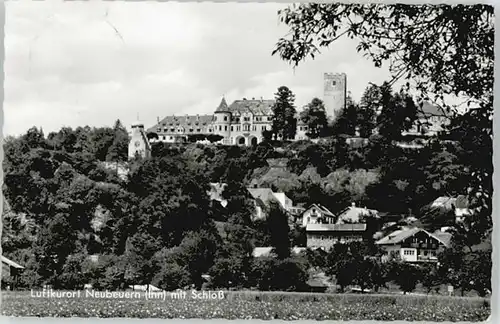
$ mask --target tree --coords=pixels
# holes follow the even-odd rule
[[[381,105],[381,110],[380,114],[377,118],[377,122],[379,134],[388,140],[399,140],[403,130],[408,130],[412,125],[416,118],[417,108],[413,100],[409,95],[402,93],[393,94],[389,82],[384,82],[380,89],[381,97],[380,101]]]
[[[439,273],[438,272],[437,265],[435,264],[425,264],[427,265],[423,265],[421,270],[422,274],[422,284],[427,290],[428,295],[433,289],[434,289],[442,283],[442,279]]]
[[[286,212],[277,201],[270,201],[269,212],[267,218],[267,222],[270,234],[271,240],[271,245],[273,246],[274,250],[278,257],[278,259],[287,259],[290,255],[290,246],[289,233],[288,216]]]
[[[274,136],[278,139],[286,140],[295,138],[297,121],[295,116],[296,114],[296,110],[294,106],[295,96],[289,88],[285,86],[278,87],[278,91],[275,95],[276,101],[272,108],[273,112],[273,118],[272,131]]]
[[[181,289],[189,285],[191,281],[189,272],[186,269],[186,268],[176,263],[165,262],[162,266],[158,273],[155,277],[155,283],[157,283],[158,287],[167,291],[172,291],[177,289]]]
[[[113,141],[108,150],[106,157],[107,161],[119,162],[123,162],[127,161],[128,157],[128,152],[129,138],[127,130],[121,124],[120,120],[117,120],[113,128],[114,136]]]
[[[394,274],[393,280],[400,288],[405,294],[411,292],[415,289],[417,284],[421,279],[421,274],[420,270],[417,266],[410,264],[406,262],[399,262],[395,263]]]
[[[218,142],[223,139],[223,136],[215,134],[208,134],[206,138],[212,143]]]
[[[305,123],[308,127],[309,131],[307,134],[308,137],[313,138],[317,138],[324,134],[324,132],[327,126],[327,119],[324,105],[323,101],[317,98],[313,98],[311,102],[307,105],[306,105],[304,109],[300,114],[301,121]]]
[[[347,104],[345,108],[340,111],[339,114],[331,126],[333,134],[338,135],[344,135],[355,136],[356,132],[357,125],[358,119],[358,113],[359,107],[354,101],[350,100]]]
[[[28,147],[33,148],[45,148],[46,143],[44,134],[42,128],[38,129],[37,127],[32,127],[23,135],[22,139],[26,144]]]
[[[147,135],[147,139],[150,140],[158,140],[159,138],[158,134],[154,132],[148,132]]]
[[[205,229],[198,232],[189,232],[182,241],[179,247],[179,253],[180,265],[184,266],[189,273],[191,281],[195,286],[196,289],[200,289],[202,285],[203,281],[201,276],[208,271],[213,265],[217,250],[217,246],[220,245],[220,237],[217,239],[217,233],[211,233],[211,231]]]
[[[358,123],[360,136],[367,138],[374,133],[373,132],[376,127],[376,116],[377,112],[380,107],[380,87],[374,84],[370,84],[365,90],[363,94],[359,105],[358,116]]]

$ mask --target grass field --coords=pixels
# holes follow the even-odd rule
[[[188,290],[185,298],[173,298],[168,292],[165,298],[147,299],[143,292],[131,298],[99,298],[88,296],[82,291],[80,296],[58,298],[34,297],[29,292],[2,292],[1,314],[8,316],[67,317],[116,317],[139,318],[189,318],[212,319],[275,319],[292,320],[299,319],[322,320],[407,320],[430,321],[485,321],[491,312],[489,299],[480,298],[458,297],[372,294],[368,295],[348,294],[297,293],[275,292],[225,292],[223,299],[195,299]]]

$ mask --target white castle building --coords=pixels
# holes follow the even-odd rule
[[[276,100],[246,99],[236,100],[229,105],[228,105],[224,97],[212,115],[200,115],[168,116],[162,119],[158,117],[156,125],[145,130],[143,124],[137,123],[132,126],[132,139],[129,145],[129,156],[132,157],[138,154],[149,157],[151,148],[146,133],[154,133],[158,137],[152,140],[170,143],[187,141],[190,135],[218,135],[222,137],[219,143],[226,145],[256,145],[264,140],[263,131],[270,131],[272,127],[273,106]],[[324,99],[327,118],[333,119],[339,111],[345,107],[346,102],[346,74],[324,73]],[[295,140],[307,140],[308,127],[297,117],[297,129]]]

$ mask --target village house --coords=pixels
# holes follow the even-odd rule
[[[382,248],[388,254],[382,259],[385,261],[397,258],[407,262],[430,262],[437,261],[437,256],[440,251],[449,246],[451,235],[450,233],[438,232],[434,234],[420,228],[415,227],[413,228],[403,228],[395,231],[377,241],[376,244]]]
[[[463,222],[466,217],[471,215],[472,211],[469,207],[469,205],[467,197],[463,195],[460,195],[456,197],[439,197],[431,203],[431,208],[441,208],[448,211],[454,211],[455,218],[455,222],[459,223]]]
[[[262,219],[266,217],[266,211],[271,205],[271,201],[278,202],[285,211],[290,212],[293,207],[293,203],[291,199],[287,197],[284,193],[278,192],[274,192],[269,188],[246,188],[254,200],[256,211],[255,219]]]
[[[309,248],[321,248],[328,251],[335,243],[349,243],[355,241],[362,241],[367,227],[366,224],[307,224],[306,228],[307,246]]]
[[[309,224],[334,224],[336,219],[335,215],[331,212],[325,207],[319,204],[313,204],[303,211],[301,216],[298,221],[301,222],[302,226],[305,227]]]
[[[364,218],[370,216],[378,218],[378,211],[371,209],[367,209],[366,207],[360,208],[362,207],[357,207],[354,201],[350,206],[341,211],[337,216],[336,224],[343,224],[362,223]]]
[[[449,125],[450,119],[445,112],[445,110],[433,105],[428,102],[424,102],[422,107],[418,110],[417,114],[416,119],[411,129],[402,133],[403,136],[407,135],[414,136],[418,136],[429,137],[436,136],[440,132],[444,130],[444,126]]]

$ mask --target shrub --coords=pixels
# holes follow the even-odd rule
[[[171,291],[176,289],[180,289],[185,287],[191,283],[190,276],[189,272],[185,268],[180,266],[176,263],[168,263],[163,266],[159,272],[155,277],[153,281],[158,287],[167,291]]]
[[[302,259],[294,258],[289,258],[282,260],[269,257],[270,258],[259,258],[254,261],[253,274],[254,281],[260,290],[271,290],[294,291],[303,291],[306,287],[306,282],[308,279],[307,266]]]

